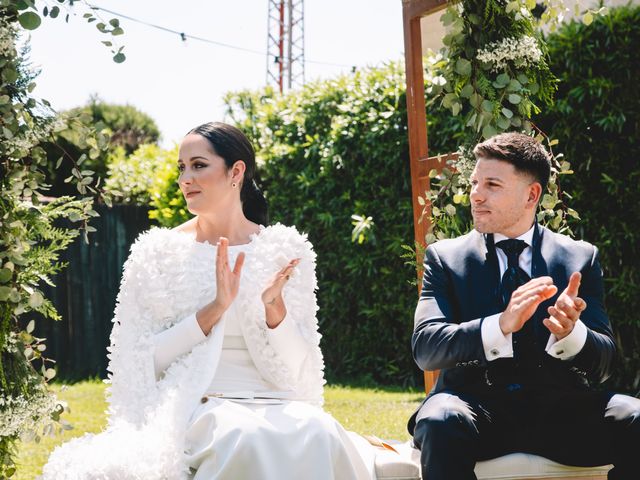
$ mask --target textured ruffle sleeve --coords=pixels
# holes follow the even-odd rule
[[[151,405],[156,397],[156,380],[153,360],[154,342],[154,324],[158,323],[159,311],[162,302],[158,303],[158,298],[165,290],[162,272],[158,270],[158,237],[160,232],[152,230],[140,235],[131,248],[130,254],[125,264],[113,318],[113,324],[108,351],[108,393],[110,420],[115,417],[138,425],[144,420],[143,411],[146,405]]]
[[[153,336],[154,347],[154,365],[156,378],[159,378],[171,363],[179,357],[191,351],[193,347],[201,343],[207,338],[198,323],[195,312],[171,327]]]
[[[249,266],[248,277],[252,279],[252,286],[246,289],[242,307],[249,320],[243,327],[249,350],[258,369],[264,377],[282,389],[295,391],[298,396],[316,404],[322,403],[324,378],[323,374],[324,364],[319,345],[321,336],[318,331],[316,291],[317,287],[316,270],[316,255],[306,235],[300,233],[293,227],[276,224],[267,228],[260,234]],[[287,283],[283,291],[283,297],[287,310],[287,314],[281,325],[273,330],[267,327],[264,309],[260,296],[268,281],[280,269],[279,260],[283,257],[289,260],[299,257],[300,261],[296,268],[296,273]],[[282,326],[282,332],[276,332]]]

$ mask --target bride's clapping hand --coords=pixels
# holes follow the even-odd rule
[[[218,245],[216,260],[216,283],[217,293],[215,303],[224,310],[228,308],[237,296],[241,277],[241,272],[245,257],[244,252],[240,252],[237,257],[233,269],[230,268],[228,254],[228,239],[221,236]]]
[[[261,299],[265,306],[267,325],[271,328],[275,328],[284,318],[286,314],[286,308],[282,296],[282,291],[285,285],[293,273],[294,269],[299,263],[301,259],[297,258],[288,262],[288,264],[276,273],[271,279],[262,293]]]

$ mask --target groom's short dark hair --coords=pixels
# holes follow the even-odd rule
[[[505,161],[513,165],[517,171],[531,176],[542,185],[543,190],[545,189],[549,180],[551,165],[550,156],[542,144],[530,136],[521,133],[513,132],[509,132],[494,136],[476,145],[473,151],[476,158],[492,159]]]

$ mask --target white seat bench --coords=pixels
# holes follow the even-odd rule
[[[521,453],[516,453],[485,461],[476,463],[475,472],[478,480],[541,480],[556,479],[585,480],[606,480],[608,470],[613,466],[591,467],[574,467],[562,465],[539,456]],[[401,443],[391,442],[392,446],[396,449],[398,453],[380,448],[376,456],[375,468],[378,480],[420,480],[420,451],[412,447],[411,442]]]

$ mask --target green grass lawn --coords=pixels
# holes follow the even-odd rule
[[[408,391],[395,388],[367,388],[332,385],[325,388],[325,409],[333,415],[346,429],[367,435],[372,434],[384,439],[407,440],[406,422],[424,396],[417,390]],[[18,445],[17,472],[14,480],[31,480],[41,473],[41,469],[52,450],[63,442],[87,432],[100,432],[105,424],[105,415],[104,384],[97,380],[78,383],[65,389],[58,385],[53,386],[59,397],[68,403],[71,412],[65,417],[75,428],[54,437],[45,437],[39,443],[27,442]]]

